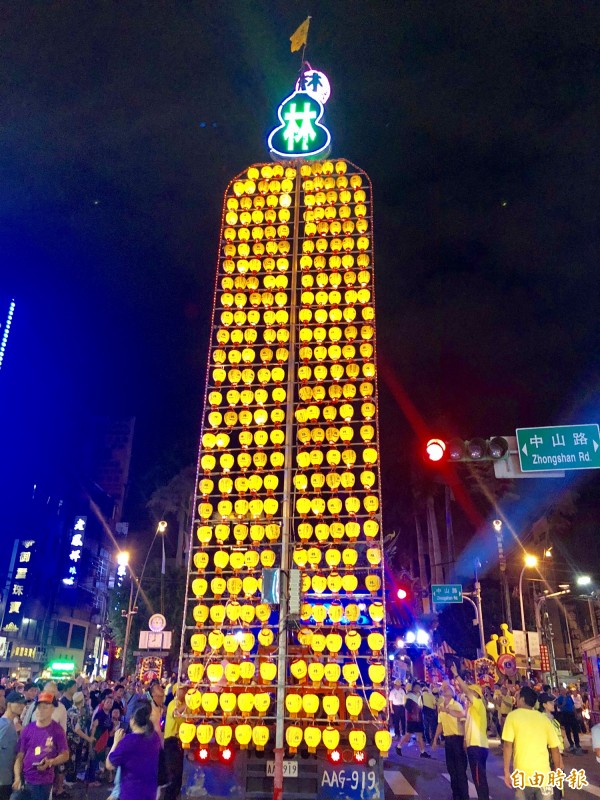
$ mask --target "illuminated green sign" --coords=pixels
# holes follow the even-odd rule
[[[305,91],[295,91],[278,107],[278,114],[281,124],[270,133],[268,140],[268,147],[272,154],[282,158],[311,158],[325,154],[331,144],[331,135],[327,128],[320,123],[324,111],[322,103],[317,97]]]
[[[57,661],[50,663],[49,667],[52,672],[73,672],[75,669],[75,662],[70,662]]]

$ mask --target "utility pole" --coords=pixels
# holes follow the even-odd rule
[[[502,589],[504,610],[506,614],[506,620],[509,630],[513,630],[511,606],[511,602],[506,571],[506,559],[503,548],[503,537],[502,533],[503,523],[501,519],[495,519],[492,523],[496,534],[500,572],[500,576]]]

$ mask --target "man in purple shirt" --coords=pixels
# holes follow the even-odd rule
[[[51,719],[56,702],[53,693],[41,692],[37,700],[35,714],[35,721],[24,727],[21,733],[19,752],[15,761],[13,789],[17,790],[26,787],[32,800],[46,800],[50,799],[54,776],[54,767],[64,763],[70,758],[66,737],[61,725]]]

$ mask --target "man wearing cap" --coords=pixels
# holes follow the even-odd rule
[[[21,734],[19,749],[14,766],[14,778],[13,787],[16,791],[26,786],[31,800],[48,800],[51,796],[55,767],[64,764],[70,757],[65,733],[61,725],[52,719],[54,709],[57,702],[53,692],[41,692],[37,700],[35,714],[35,721],[24,728]]]
[[[438,723],[433,742],[433,750],[437,747],[440,736],[444,736],[445,755],[446,763],[450,779],[453,800],[468,800],[469,796],[467,773],[467,759],[464,748],[463,721],[466,713],[460,703],[456,700],[454,687],[447,682],[443,682],[441,691],[442,701],[438,710]]]
[[[477,684],[468,684],[459,676],[455,664],[451,666],[452,672],[461,691],[467,699],[467,705],[465,723],[465,745],[470,769],[477,794],[478,800],[490,800],[486,768],[486,764],[489,752],[489,746],[487,736],[487,714],[486,705],[483,699],[483,691],[481,686]]]
[[[556,733],[559,745],[559,751],[562,757],[564,750],[564,741],[560,723],[554,714],[555,704],[556,698],[548,692],[542,692],[538,698],[538,704],[540,712],[544,714],[548,718]],[[556,785],[553,789],[553,794],[554,800],[560,800],[562,797],[562,792]]]
[[[0,800],[9,800],[12,792],[12,785],[14,777],[14,765],[18,748],[18,740],[21,727],[20,716],[25,706],[25,698],[20,692],[12,691],[6,696],[7,708],[5,714],[0,719]]]
[[[178,733],[187,711],[186,698],[189,685],[184,683],[173,685],[174,697],[167,706],[164,731],[164,750],[165,764],[170,784],[165,788],[164,800],[177,800],[181,790],[183,775],[184,756],[181,742]]]

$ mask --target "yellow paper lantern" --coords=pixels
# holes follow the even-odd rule
[[[225,677],[227,681],[230,685],[237,683],[240,677],[240,668],[239,664],[229,662],[225,668]]]
[[[335,548],[329,548],[325,553],[325,560],[328,565],[332,568],[337,566],[340,562],[342,556],[339,550]]]
[[[336,633],[329,633],[326,637],[326,646],[330,653],[334,655],[338,653],[342,646],[342,638],[340,634]]]
[[[196,737],[200,745],[208,745],[211,741],[213,737],[214,731],[214,726],[208,723],[203,723],[198,725],[196,729]]]
[[[274,637],[274,633],[272,629],[268,628],[262,628],[258,634],[258,640],[260,645],[264,647],[269,647],[273,643]]]
[[[262,662],[259,667],[259,671],[261,682],[264,686],[270,684],[274,681],[277,674],[277,665],[272,662]]]
[[[212,650],[217,651],[222,648],[224,639],[224,635],[222,631],[218,630],[214,630],[209,633],[208,638],[208,643]]]
[[[216,599],[220,599],[225,591],[227,585],[225,579],[220,577],[216,577],[212,579],[210,586],[214,596]]]
[[[243,717],[249,716],[252,712],[254,708],[254,693],[246,691],[241,693],[237,697],[237,703],[241,713]]]
[[[301,743],[303,738],[303,729],[297,726],[287,726],[285,735],[290,754],[296,753],[298,747]]]
[[[255,666],[253,661],[242,661],[239,666],[239,672],[240,678],[243,683],[247,684],[253,679],[255,672]]]
[[[380,564],[382,556],[382,552],[380,548],[376,547],[369,547],[366,552],[367,560],[372,566],[376,566]]]
[[[314,662],[308,665],[308,678],[312,683],[313,687],[317,688],[319,687],[324,676],[324,665],[319,662]]]
[[[349,686],[354,687],[360,676],[360,671],[357,664],[353,662],[350,662],[343,665],[342,670],[342,674],[345,680]]]
[[[307,744],[309,753],[315,753],[317,748],[321,741],[322,733],[320,729],[313,726],[308,726],[304,732],[304,740]]]
[[[340,702],[338,696],[324,696],[323,699],[323,709],[325,713],[330,721],[334,719],[337,715],[339,711]]]
[[[197,604],[193,609],[193,614],[194,620],[199,626],[203,624],[208,618],[209,610],[207,606],[202,604]]]
[[[209,556],[207,552],[203,551],[199,551],[194,554],[193,562],[196,569],[200,572],[204,571],[208,565],[209,560]]]
[[[208,589],[208,582],[203,578],[196,578],[192,583],[192,593],[197,597],[203,597]]]
[[[327,609],[322,605],[312,605],[312,615],[316,623],[322,623],[326,619],[327,613]]]
[[[271,614],[271,607],[266,603],[261,603],[255,607],[256,618],[263,624],[267,623]]]
[[[203,652],[206,646],[206,635],[203,633],[194,633],[191,638],[190,643],[192,649],[194,653],[199,654]],[[195,682],[201,679],[191,679]]]
[[[383,604],[380,602],[375,602],[370,604],[368,609],[368,613],[373,622],[377,623],[382,621],[385,615]],[[377,576],[370,576],[373,577],[379,577]]]
[[[255,644],[255,637],[252,633],[248,631],[244,631],[239,637],[240,649],[245,653],[250,652],[253,648]]]
[[[206,675],[209,682],[213,684],[219,682],[223,676],[224,668],[220,662],[208,664],[206,671]]]
[[[317,713],[319,708],[319,699],[317,695],[309,693],[310,694],[305,694],[302,698],[302,703],[304,715],[310,718],[314,717]]]
[[[291,717],[295,718],[299,714],[302,709],[302,696],[297,694],[286,694],[285,705],[286,703],[286,708]]]
[[[324,745],[328,751],[334,750],[339,746],[340,736],[339,730],[330,726],[322,731],[322,740]]]
[[[341,672],[341,668],[339,664],[332,662],[328,662],[325,666],[324,676],[330,687],[335,686],[338,682],[340,678]]]
[[[343,584],[343,580],[341,575],[336,571],[331,571],[327,578],[327,589],[334,594],[338,594],[342,588]]]
[[[263,751],[269,739],[269,730],[267,726],[263,725],[257,725],[253,727],[252,736],[252,740],[255,746],[257,751]]]
[[[232,738],[233,733],[232,729],[230,725],[220,725],[215,728],[214,734],[216,743],[218,744],[220,748],[225,748],[230,742]]]
[[[373,712],[378,713],[384,710],[387,705],[387,701],[385,697],[382,693],[377,691],[372,691],[369,697],[369,706]]]
[[[197,711],[201,706],[202,698],[202,694],[196,689],[187,692],[186,697],[186,705],[193,711]]]
[[[234,599],[241,593],[243,584],[241,579],[237,576],[233,576],[227,580],[227,590],[231,598]]]
[[[326,644],[326,638],[324,634],[318,633],[314,633],[311,640],[310,646],[313,652],[319,654],[323,652],[325,648]]]
[[[297,681],[301,682],[306,678],[307,672],[307,665],[305,659],[296,659],[290,663],[290,671],[292,675]]]
[[[363,751],[366,745],[366,733],[361,730],[355,729],[349,732],[348,739],[349,743],[352,749],[356,752]]]
[[[242,750],[247,749],[248,745],[251,740],[252,736],[252,729],[250,725],[246,724],[236,725],[235,732],[235,738],[239,745]]]
[[[350,652],[354,653],[358,652],[362,642],[362,638],[359,632],[354,630],[346,632],[345,639],[345,643]]]
[[[187,749],[195,737],[196,733],[196,726],[193,724],[185,722],[182,722],[179,729],[179,737],[183,745],[184,749]]]
[[[210,607],[210,617],[213,622],[216,626],[220,626],[224,622],[225,616],[225,607],[219,604],[215,604]]]
[[[213,692],[206,692],[202,694],[201,705],[204,712],[208,715],[212,715],[217,708],[218,700],[218,695]]]
[[[373,632],[368,635],[367,640],[368,645],[372,651],[375,655],[379,655],[383,649],[385,641],[384,637],[381,633],[377,632]]]
[[[374,738],[374,742],[380,753],[381,757],[387,757],[392,744],[392,737],[391,733],[387,730],[380,730],[375,733]]]
[[[365,578],[365,586],[371,594],[374,597],[379,591],[381,587],[381,579],[379,575],[368,574]]]
[[[356,603],[351,603],[345,606],[345,615],[349,622],[353,623],[357,622],[360,616],[360,609]]]
[[[246,576],[243,580],[243,590],[245,597],[252,597],[256,592],[258,588],[258,583],[257,579],[252,576]]]
[[[342,587],[346,593],[351,594],[355,591],[358,585],[358,580],[355,574],[351,573],[352,574],[345,574],[342,578]]]
[[[381,686],[384,682],[387,674],[386,667],[382,664],[371,664],[368,670],[368,674],[371,681],[375,686]]]
[[[271,702],[271,695],[267,692],[260,692],[254,695],[254,705],[256,710],[260,716],[264,716],[268,710],[270,706]]]

